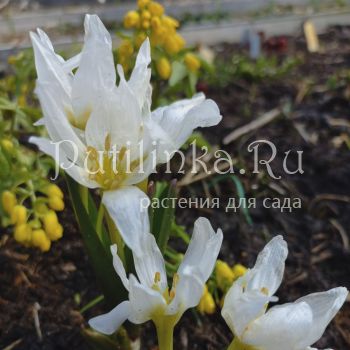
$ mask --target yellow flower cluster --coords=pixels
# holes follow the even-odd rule
[[[214,299],[212,295],[209,291],[207,285],[204,286],[203,294],[197,308],[200,313],[203,314],[212,314],[215,312],[216,308],[216,304]]]
[[[247,270],[243,265],[239,264],[235,264],[232,268],[225,262],[221,260],[217,260],[215,269],[216,287],[223,293],[220,293],[222,297],[218,304],[222,307],[225,295],[228,290],[237,279],[245,274]],[[213,314],[216,309],[216,304],[215,300],[213,296],[206,285],[203,292],[200,302],[197,308],[201,314]]]
[[[56,211],[61,211],[64,209],[63,194],[59,187],[53,184],[49,184],[42,192],[48,197],[40,197],[37,201],[37,203],[31,212],[22,204],[18,203],[16,195],[10,191],[4,191],[1,196],[2,207],[4,211],[10,218],[11,225],[14,225],[14,237],[16,241],[26,246],[31,246],[36,247],[45,252],[49,250],[51,246],[51,242],[60,239],[63,234],[63,228],[60,224],[57,217]]]
[[[172,70],[171,65],[172,58],[180,52],[185,46],[185,41],[181,35],[176,32],[179,26],[179,22],[175,19],[169,16],[164,13],[164,8],[159,2],[148,0],[139,0],[137,9],[130,11],[125,15],[123,23],[125,28],[133,31],[133,37],[123,40],[118,51],[118,56],[119,62],[127,73],[131,67],[130,64],[131,58],[138,49],[147,36],[150,38],[151,46],[158,49],[155,57],[156,63],[155,68],[161,79],[167,80],[171,75]],[[193,54],[190,53],[185,55],[184,62],[189,70],[195,72],[200,68],[200,60]]]
[[[243,265],[239,264],[234,265],[232,268],[225,262],[219,259],[216,263],[215,272],[216,278],[216,282],[219,289],[225,293],[231,286],[234,281],[245,274],[246,273],[246,269]]]

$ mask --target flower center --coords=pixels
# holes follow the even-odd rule
[[[104,151],[99,151],[90,146],[87,147],[86,168],[88,171],[90,179],[98,183],[100,187],[106,190],[111,190],[120,187],[123,182],[127,177],[127,175],[131,173],[139,166],[140,160],[130,161],[130,155],[126,147],[122,147],[118,152],[115,146],[111,146],[111,139],[109,133],[105,139]]]
[[[169,292],[169,288],[167,288],[162,292],[161,288],[160,288],[159,284],[161,280],[161,276],[160,272],[156,272],[155,274],[153,287],[151,288],[161,293],[165,299],[168,305],[169,304],[170,304],[175,297],[176,293],[176,288],[178,284],[179,280],[180,277],[178,273],[175,273],[173,277],[173,281],[171,290]]]

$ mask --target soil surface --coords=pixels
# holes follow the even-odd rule
[[[231,264],[238,262],[250,267],[254,264],[257,254],[271,237],[282,233],[290,246],[284,280],[277,294],[282,302],[292,301],[304,295],[342,285],[350,289],[350,181],[350,120],[349,116],[350,106],[350,28],[340,27],[331,29],[321,37],[322,53],[307,54],[304,41],[301,37],[283,38],[283,46],[267,44],[267,55],[277,55],[282,62],[286,55],[300,58],[300,63],[283,75],[272,79],[264,78],[258,80],[244,77],[230,81],[224,86],[210,86],[204,81],[199,87],[218,103],[224,117],[220,126],[204,130],[205,135],[211,143],[219,145],[233,156],[237,169],[245,169],[247,174],[235,176],[243,186],[247,198],[257,198],[257,206],[244,213],[242,210],[225,212],[225,208],[213,209],[178,209],[176,221],[191,230],[195,219],[200,215],[208,217],[214,226],[223,228],[225,238],[220,257]],[[82,314],[78,311],[100,293],[81,240],[71,207],[67,200],[67,208],[60,217],[66,231],[64,237],[52,247],[49,253],[41,254],[36,251],[19,247],[6,232],[1,232],[0,265],[0,348],[23,349],[88,349],[80,332],[89,317],[99,314],[103,309],[102,303]],[[176,328],[175,349],[224,350],[231,338],[231,334],[218,312],[211,316],[201,316],[189,310]],[[350,349],[350,303],[347,302],[315,347],[342,350]],[[229,178],[214,183],[212,177],[195,182],[180,192],[180,196],[220,197],[222,203],[237,195],[236,184]],[[274,175],[283,177],[276,181],[262,169],[259,174],[253,174],[254,158],[247,148],[251,142],[262,139],[272,141],[278,149],[276,158],[271,164]],[[265,126],[246,133],[230,144],[222,146],[222,139],[231,132],[275,108],[280,108],[284,112]],[[263,207],[264,198],[301,198],[302,207],[291,211]],[[290,170],[296,170],[296,151],[303,151],[303,174],[287,174],[282,168],[284,153],[292,149],[288,164]],[[143,344],[142,349],[156,349],[155,332],[151,324],[147,324],[142,334]],[[235,45],[220,45],[215,48],[226,61],[239,49]],[[40,328],[34,325],[36,309],[40,322]],[[265,158],[269,158],[269,149],[261,147]]]

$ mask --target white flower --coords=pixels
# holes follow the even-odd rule
[[[128,320],[136,324],[140,324],[152,319],[159,327],[164,323],[168,323],[170,327],[174,327],[184,311],[198,304],[202,295],[204,286],[214,267],[222,243],[223,235],[220,229],[215,233],[208,220],[200,217],[195,223],[192,238],[186,253],[177,273],[173,277],[173,282],[170,291],[168,286],[164,260],[153,235],[145,232],[141,237],[142,252],[137,254],[133,251],[134,263],[138,279],[133,275],[127,278],[125,270],[117,252],[117,245],[111,247],[114,267],[125,287],[129,292],[129,300],[123,302],[108,313],[94,318],[89,321],[91,327],[104,334],[111,334],[117,330],[124,321]],[[146,212],[143,222],[143,229],[147,229],[148,220]]]
[[[112,43],[110,35],[100,20],[96,15],[85,15],[85,42],[81,53],[66,61],[54,52],[53,46],[45,33],[39,29],[31,35],[35,56],[35,62],[38,76],[36,90],[45,117],[38,123],[46,126],[50,139],[33,137],[29,140],[34,143],[44,152],[52,156],[69,175],[82,185],[91,188],[101,188],[105,191],[113,191],[142,182],[154,171],[156,165],[167,161],[173,154],[188,138],[195,128],[216,125],[221,119],[218,107],[214,101],[206,99],[203,93],[150,112],[152,89],[150,83],[151,71],[148,67],[151,61],[149,39],[145,40],[139,51],[133,71],[129,80],[125,80],[122,67],[118,65],[119,85],[116,86],[116,74],[112,50]]]
[[[305,350],[320,339],[329,323],[344,303],[348,293],[347,289],[342,287],[332,289],[326,292],[310,294],[291,303],[275,306],[266,311],[268,302],[278,300],[274,295],[280,285],[283,277],[285,262],[288,252],[287,245],[281,236],[277,236],[268,243],[258,257],[255,266],[235,282],[225,297],[222,315],[236,338],[231,349],[240,349],[239,343],[242,348],[265,350]]]

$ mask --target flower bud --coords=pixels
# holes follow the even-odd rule
[[[184,40],[179,34],[176,33],[171,36],[170,35],[164,43],[164,47],[166,51],[169,55],[173,55],[178,53],[185,45],[185,41]]]
[[[179,23],[175,18],[168,16],[163,16],[162,19],[163,24],[169,28],[174,29],[178,27],[179,27]]]
[[[159,59],[159,60],[156,64],[157,71],[161,78],[165,80],[169,79],[169,78],[171,74],[171,66],[169,60],[165,57],[163,57]]]
[[[142,28],[145,29],[149,29],[150,27],[150,20],[146,19],[142,20]]]
[[[31,233],[32,231],[30,226],[26,224],[21,224],[17,226],[16,226],[14,230],[14,237],[17,242],[22,243],[22,244],[30,241],[31,237]]]
[[[49,209],[48,208],[46,204],[44,203],[36,203],[35,206],[35,210],[38,214],[42,214],[42,215],[48,212]]]
[[[139,8],[142,9],[143,9],[149,4],[150,0],[138,0],[137,3]]]
[[[207,286],[205,284],[202,297],[198,305],[198,309],[200,313],[205,314],[212,314],[214,313],[216,309],[216,305],[214,299],[212,295],[208,290]]]
[[[12,153],[14,149],[14,145],[12,141],[8,139],[4,139],[1,141],[1,145],[8,153]]]
[[[151,18],[151,13],[147,10],[143,10],[141,14],[141,18],[144,20],[150,20]]]
[[[63,198],[61,198],[57,196],[51,196],[50,198],[49,196],[48,204],[50,208],[56,211],[63,211],[65,207],[64,203],[62,199]]]
[[[62,238],[63,234],[63,227],[58,223],[55,225],[50,227],[50,230],[47,230],[46,233],[48,237],[51,241],[55,241],[61,238]]]
[[[4,191],[1,198],[2,200],[2,205],[5,212],[10,215],[14,207],[16,206],[17,202],[16,196],[11,192],[9,191]]]
[[[33,246],[38,247],[41,251],[45,252],[49,250],[51,246],[51,242],[42,229],[37,229],[39,230],[34,230],[32,233],[32,242]]]
[[[225,262],[219,259],[216,263],[216,269],[215,267],[216,277],[216,281],[219,288],[224,291],[229,288],[232,284],[235,278],[235,275],[229,265]]]
[[[48,232],[52,229],[53,231],[55,227],[56,227],[58,223],[58,219],[56,214],[54,211],[50,210],[44,215],[44,216],[42,219],[44,226],[45,231]]]
[[[45,190],[45,194],[46,192],[47,196],[52,197],[50,196],[55,196],[59,197],[63,199],[64,195],[62,191],[58,186],[54,184],[49,184]]]
[[[146,35],[146,34],[142,32],[138,34],[135,39],[135,44],[136,48],[139,48],[145,40],[147,36]]]
[[[148,9],[152,16],[159,16],[159,17],[163,15],[164,13],[164,8],[161,4],[154,1],[151,1],[148,6]]]
[[[125,15],[124,20],[124,27],[128,29],[131,28],[135,28],[139,26],[140,20],[140,16],[138,12],[136,11],[130,11]]]
[[[187,53],[184,58],[184,61],[188,69],[193,72],[197,72],[201,66],[201,63],[197,56],[191,53]]]
[[[235,264],[232,269],[233,272],[235,276],[235,280],[236,279],[242,276],[246,273],[247,269],[246,267],[240,264]]]
[[[22,205],[16,205],[13,209],[11,213],[11,223],[14,224],[23,224],[27,222],[27,208]]]

